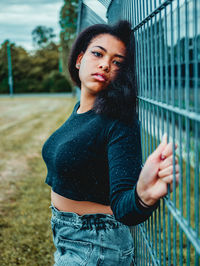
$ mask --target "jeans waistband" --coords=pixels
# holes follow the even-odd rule
[[[75,213],[71,212],[66,212],[60,211],[51,203],[50,209],[51,207],[52,211],[52,219],[56,219],[59,222],[66,223],[64,222],[69,222],[74,224],[78,226],[78,225],[87,229],[96,226],[98,229],[107,227],[112,228],[118,228],[118,227],[123,225],[123,224],[115,219],[114,215],[100,213],[90,214],[79,215]]]

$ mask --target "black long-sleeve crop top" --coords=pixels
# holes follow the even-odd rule
[[[56,130],[45,142],[42,149],[42,155],[47,167],[47,172],[46,183],[51,186],[53,191],[63,196],[74,200],[83,201],[90,201],[100,203],[106,205],[110,205],[116,219],[127,225],[135,225],[142,222],[148,218],[157,205],[150,208],[146,208],[140,205],[135,192],[135,188],[141,169],[142,162],[139,125],[138,120],[134,119],[132,124],[127,125],[120,121],[109,118],[107,116],[98,114],[92,109],[84,113],[78,114],[77,110],[80,104],[78,100],[70,116],[61,127]]]

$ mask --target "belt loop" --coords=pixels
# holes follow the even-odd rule
[[[51,205],[48,207],[52,209],[55,208],[52,202],[51,201]]]

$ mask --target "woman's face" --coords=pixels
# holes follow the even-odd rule
[[[95,94],[102,90],[106,88],[109,84],[116,76],[119,70],[121,65],[125,58],[126,48],[123,42],[119,40],[113,36],[109,34],[100,34],[93,39],[87,48],[85,52],[80,53],[77,59],[76,68],[79,69],[79,76],[81,83],[81,90],[87,90],[87,92],[91,94]]]

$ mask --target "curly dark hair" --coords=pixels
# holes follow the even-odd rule
[[[128,21],[122,20],[117,23],[113,25],[103,24],[97,24],[90,26],[84,30],[79,34],[72,47],[71,52],[69,57],[68,68],[72,79],[79,88],[81,87],[81,82],[79,78],[79,73],[76,67],[76,61],[78,56],[81,52],[85,52],[88,46],[95,37],[101,34],[109,34],[115,37],[124,43],[126,48],[126,54],[125,59],[116,78],[110,83],[106,89],[101,91],[97,94],[93,108],[97,114],[105,114],[112,118],[119,119],[125,122],[130,122],[136,113],[136,106],[137,84],[135,64],[135,40],[133,32],[131,30],[131,25]]]

